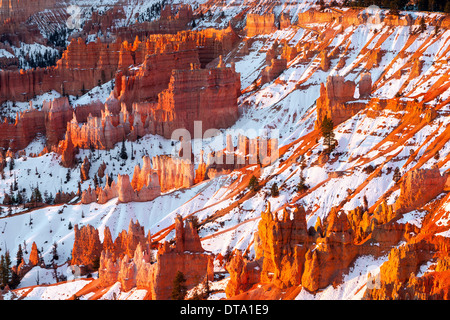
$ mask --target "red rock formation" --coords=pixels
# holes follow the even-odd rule
[[[314,128],[319,128],[325,116],[332,119],[335,126],[343,122],[358,112],[365,107],[365,103],[352,102],[350,101],[355,100],[354,95],[356,86],[354,82],[350,81],[345,81],[344,77],[340,76],[331,76],[327,78],[326,85],[321,84],[320,92],[320,96],[317,100],[317,120]]]
[[[226,269],[230,275],[230,279],[226,287],[225,291],[228,299],[249,290],[252,286],[260,281],[261,267],[257,261],[249,261],[243,257],[241,251],[237,250],[233,256],[230,262],[226,265]]]
[[[80,168],[80,177],[82,182],[87,180],[89,179],[90,163],[87,157],[85,157],[82,164]]]
[[[408,172],[403,178],[400,183],[401,193],[395,204],[395,210],[397,214],[404,213],[421,207],[441,193],[443,192],[447,177],[445,173],[442,177],[438,167],[435,166],[430,169],[418,169]]]
[[[280,221],[277,214],[273,215],[268,204],[266,211],[261,213],[261,220],[258,226],[258,232],[255,236],[255,244],[256,260],[263,259],[261,277],[261,282],[269,282],[273,281],[280,287],[300,284],[304,261],[309,239],[307,231],[305,213],[304,208],[296,208],[293,212],[293,219],[290,218],[290,214],[284,209],[282,220]]]
[[[132,239],[142,238],[140,241],[131,242],[136,245],[132,256],[131,251],[121,257],[115,255],[110,251],[103,251],[100,259],[99,278],[101,285],[106,287],[111,285],[118,281],[120,282],[123,290],[127,291],[134,287],[141,289],[147,289],[151,294],[151,298],[158,300],[171,298],[172,287],[173,281],[178,271],[182,272],[187,280],[185,284],[189,289],[206,279],[213,280],[212,267],[212,258],[209,254],[205,253],[201,246],[197,231],[193,228],[191,223],[184,226],[182,220],[179,216],[176,220],[176,231],[175,245],[171,247],[166,241],[159,249],[156,257],[156,261],[151,261],[151,257],[148,246],[142,237],[143,232],[137,231],[138,236],[133,236]],[[115,240],[116,251],[118,243],[125,238],[129,239],[130,235],[125,233],[120,233],[123,234]]]
[[[322,50],[319,55],[320,59],[320,67],[324,72],[328,72],[330,65],[331,62],[326,50]]]
[[[157,173],[161,187],[161,191],[164,192],[175,189],[182,188],[187,188],[191,187],[194,183],[194,164],[190,160],[186,160],[177,158],[174,158],[164,155],[152,157],[152,162],[153,168]]]
[[[358,253],[358,247],[353,244],[354,233],[349,223],[345,213],[338,214],[333,209],[329,215],[327,221],[326,237],[317,239],[315,246],[307,251],[305,258],[304,269],[301,280],[303,287],[312,292],[316,291],[320,288],[324,288],[330,284],[337,276],[341,272],[349,267]]]
[[[114,255],[115,259],[121,259],[125,256],[128,256],[130,258],[134,256],[136,248],[140,244],[142,249],[145,249],[150,243],[150,235],[146,236],[145,233],[144,227],[139,224],[139,220],[134,223],[131,219],[127,230],[122,230],[117,237],[114,242],[113,249],[110,250]],[[110,245],[104,241],[103,247]],[[110,231],[105,231],[107,234]]]
[[[309,9],[309,10],[299,13],[297,23],[301,25],[303,24],[320,23],[329,23],[340,19],[341,15],[341,14],[338,13],[333,11],[318,11],[314,9]]]
[[[272,81],[278,77],[287,67],[287,60],[282,58],[283,59],[272,59],[271,62],[270,66],[266,67],[261,73],[261,85],[263,85]]]
[[[39,254],[36,243],[34,242],[33,242],[31,251],[29,259],[29,264],[33,266],[34,266],[38,265],[40,261],[39,256]]]
[[[372,83],[371,74],[369,73],[365,73],[361,75],[361,78],[359,84],[359,94],[360,98],[366,98],[370,96],[372,89]]]
[[[39,11],[50,8],[53,8],[57,2],[56,0],[2,0],[0,3],[0,22],[4,22],[7,20],[24,21],[31,15]]]
[[[61,154],[61,157],[62,165],[67,168],[73,167],[75,160],[75,149],[71,139],[70,135],[67,135],[65,140],[64,140],[60,143],[59,147],[61,151],[57,152]]]
[[[75,238],[73,247],[72,252],[72,256],[71,265],[76,265],[84,267],[86,271],[93,270],[94,264],[96,264],[99,258],[102,251],[102,245],[99,239],[99,235],[98,231],[90,225],[82,226],[80,230],[76,224],[74,230]]]
[[[246,31],[247,37],[251,37],[264,34],[268,34],[272,33],[276,31],[275,20],[275,14],[266,14],[262,15],[254,14],[247,14],[246,19]]]
[[[193,137],[194,135],[194,121],[202,121],[202,133],[208,129],[213,128],[217,129],[226,128],[233,124],[238,119],[237,99],[240,94],[240,79],[239,74],[235,72],[233,68],[225,68],[203,69],[193,68],[189,70],[176,70],[172,72],[168,89],[160,93],[158,97],[158,105],[156,110],[152,111],[153,115],[151,115],[153,126],[149,131],[170,138],[174,130],[184,128],[188,130]],[[164,126],[156,126],[155,123],[164,122]]]
[[[84,204],[88,204],[96,201],[97,200],[97,196],[95,190],[91,189],[91,186],[89,186],[88,189],[83,191],[81,197],[81,203]]]
[[[389,254],[388,260],[380,268],[380,272],[379,281],[376,286],[367,288],[365,295],[365,299],[399,299],[412,298],[420,291],[420,287],[423,287],[423,283],[414,276],[418,271],[420,266],[425,262],[430,260],[435,253],[436,248],[433,244],[426,241],[420,241],[413,243],[408,243],[397,248],[394,247]],[[440,285],[434,286],[437,290]],[[433,290],[428,290],[428,293],[432,293]],[[422,297],[419,293],[417,297]]]

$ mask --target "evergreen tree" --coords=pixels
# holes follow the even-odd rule
[[[21,244],[19,244],[18,250],[16,256],[16,266],[19,266],[23,258],[23,253]]]
[[[35,203],[35,207],[37,204],[42,202],[42,196],[38,186],[37,184],[32,193],[32,195],[30,201]]]
[[[300,180],[296,187],[296,191],[299,192],[303,192],[307,190],[308,189],[308,185],[305,183],[305,179],[301,174],[300,179]]]
[[[128,159],[128,156],[125,145],[125,140],[123,140],[122,143],[121,152],[120,150],[120,155],[119,155],[121,159],[125,160]]]
[[[51,260],[53,264],[57,259],[58,261],[59,257],[57,251],[57,244],[55,241],[52,246],[52,251],[51,249],[52,256],[52,260]]]
[[[71,178],[71,169],[69,168],[66,173],[66,182],[69,182]]]
[[[258,189],[259,185],[258,179],[253,175],[250,179],[248,186],[250,190],[255,191]]]
[[[333,129],[334,125],[332,119],[327,116],[325,116],[320,127],[322,135],[324,139],[324,144],[327,148],[325,150],[326,153],[331,153],[335,146],[334,134]]]
[[[96,188],[97,190],[97,188],[99,184],[97,174],[95,174],[93,180],[95,190]]]
[[[187,288],[185,284],[186,280],[183,273],[180,271],[178,271],[173,281],[173,287],[172,291],[171,296],[173,300],[184,300],[184,299],[186,295]]]
[[[14,168],[15,163],[13,158],[11,157],[10,161],[9,162],[9,169],[11,172]]]
[[[2,255],[0,261],[1,265],[0,270],[1,268],[1,281],[3,286],[5,286],[9,284],[11,277],[11,261],[9,253],[9,251],[6,251],[5,255]]]
[[[420,32],[423,33],[426,29],[427,27],[425,22],[425,18],[422,16],[420,20]]]
[[[276,182],[274,182],[271,187],[271,196],[274,197],[278,197],[279,195],[279,190],[278,186]]]

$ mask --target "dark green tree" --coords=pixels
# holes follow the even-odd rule
[[[16,254],[16,266],[19,266],[23,258],[23,252],[21,244],[19,244],[17,253]]]
[[[274,182],[271,187],[271,196],[274,197],[278,197],[279,195],[279,190],[278,186],[276,182]]]
[[[5,255],[2,255],[0,259],[0,271],[1,276],[0,278],[2,287],[3,286],[5,286],[9,284],[11,277],[11,261],[9,253],[9,251],[6,251]]]
[[[180,271],[178,271],[173,281],[173,286],[172,290],[171,297],[174,300],[184,300],[185,296],[186,296],[187,288],[185,284],[186,280],[183,273]]]
[[[322,136],[324,139],[324,144],[326,147],[325,152],[329,154],[330,153],[331,153],[335,146],[334,134],[333,129],[334,125],[332,119],[327,116],[325,116],[322,121],[320,129],[321,131]]]
[[[305,179],[301,174],[300,179],[300,180],[296,187],[296,191],[299,192],[304,192],[309,188],[307,184],[305,183]]]
[[[122,143],[120,154],[120,158],[124,160],[128,159],[128,156],[127,151],[125,145],[125,140],[123,140]]]
[[[259,183],[257,178],[253,175],[250,179],[248,186],[250,190],[255,191],[259,188]]]
[[[37,206],[37,203],[41,203],[43,201],[42,199],[42,195],[39,189],[38,185],[35,185],[37,186],[33,189],[30,201],[33,202],[34,202],[35,206]]]

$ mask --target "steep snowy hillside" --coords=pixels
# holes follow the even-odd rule
[[[450,57],[450,18],[444,14],[356,8],[321,5],[315,1],[188,1],[165,1],[71,1],[82,7],[83,26],[95,21],[82,41],[71,43],[54,71],[72,75],[81,85],[64,95],[59,81],[52,91],[42,92],[29,102],[14,100],[18,92],[2,90],[5,139],[10,149],[2,152],[0,188],[0,255],[9,253],[19,279],[13,290],[2,292],[4,299],[144,299],[169,298],[177,268],[184,268],[189,289],[187,297],[197,297],[207,280],[211,293],[204,299],[369,299],[448,298],[449,246],[450,134],[449,130],[450,82],[447,70]],[[200,109],[213,94],[216,106],[233,92],[220,93],[232,80],[234,72],[238,74],[237,121],[231,126],[217,130],[213,137],[192,139],[193,164],[174,160],[184,143],[164,136],[179,111],[186,120],[196,113],[186,101],[198,100]],[[249,159],[274,138],[279,156],[268,163],[261,159],[253,163],[211,163],[220,156]],[[98,85],[85,87],[85,78],[79,75],[94,64],[91,77],[97,77],[96,68],[106,68],[112,75],[100,75]],[[44,12],[37,12],[30,21],[44,34],[48,34]],[[14,150],[14,141],[26,141],[31,130],[39,132],[24,149]],[[322,125],[328,118],[334,122],[329,146]],[[17,57],[23,57],[23,49],[46,50],[44,45],[13,47]],[[97,65],[81,54],[79,46],[100,57]],[[156,35],[154,23],[172,27],[176,31]],[[170,7],[176,18],[165,18],[158,5]],[[191,68],[167,68],[171,61],[185,62]],[[225,117],[212,106],[210,118]],[[51,146],[48,141],[60,132],[63,137]],[[98,21],[108,21],[108,29],[93,26]],[[193,89],[211,94],[192,98]],[[25,261],[15,261],[19,245]],[[119,42],[116,33],[136,42]],[[194,62],[189,62],[191,51],[196,53]],[[176,30],[186,20],[185,31]],[[205,67],[208,81],[202,82]]]

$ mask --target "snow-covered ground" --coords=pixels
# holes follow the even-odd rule
[[[293,145],[280,160],[262,170],[261,177],[271,179],[256,194],[214,221],[203,225],[199,231],[203,247],[214,254],[225,253],[229,248],[243,250],[250,246],[249,257],[254,256],[253,237],[257,229],[260,215],[269,202],[273,212],[287,204],[304,206],[307,212],[308,227],[313,226],[318,218],[325,219],[333,206],[337,206],[344,200],[343,210],[348,211],[362,205],[366,199],[370,207],[390,191],[387,204],[393,204],[399,195],[393,177],[395,167],[403,173],[413,168],[445,131],[448,115],[444,107],[439,116],[422,127],[404,142],[398,143],[403,131],[394,139],[391,135],[407,115],[404,111],[383,110],[373,115],[363,110],[334,129],[337,146],[330,157],[337,159],[320,165],[321,154],[324,148],[322,139],[313,140],[304,148],[302,139],[313,131],[316,118],[315,102],[320,94],[320,86],[331,75],[342,75],[348,80],[357,81],[363,68],[360,63],[366,54],[363,49],[374,50],[379,46],[384,53],[379,65],[370,70],[373,82],[379,81],[374,89],[373,97],[393,98],[401,88],[405,95],[412,98],[426,92],[447,69],[446,61],[449,57],[450,32],[443,32],[435,39],[431,27],[411,41],[410,27],[390,28],[369,24],[349,27],[329,41],[329,48],[340,47],[348,49],[340,56],[332,57],[329,72],[321,71],[315,57],[306,63],[300,59],[294,59],[277,79],[252,91],[247,91],[239,99],[240,118],[229,130],[221,130],[221,135],[203,141],[194,140],[194,154],[198,155],[201,148],[207,153],[225,148],[225,135],[232,134],[235,145],[240,132],[251,138],[261,135],[261,130],[279,136],[279,146]],[[120,204],[114,199],[103,205],[74,203],[47,207],[28,212],[20,208],[13,208],[13,217],[7,217],[6,206],[0,218],[0,249],[11,250],[13,258],[20,243],[29,252],[33,241],[37,243],[46,263],[50,263],[52,246],[56,242],[59,255],[58,265],[70,259],[74,236],[72,226],[90,224],[99,229],[102,239],[104,227],[109,227],[114,239],[122,229],[127,229],[130,220],[137,221],[153,234],[171,225],[177,213],[185,217],[194,213],[201,221],[236,202],[236,197],[230,197],[235,182],[243,178],[242,173],[233,172],[185,189],[169,192],[149,202]],[[38,186],[42,193],[70,192],[77,190],[80,171],[80,165],[70,172],[71,178],[66,182],[67,169],[60,166],[58,155],[50,153],[40,157],[18,157],[12,170],[5,168],[5,178],[0,180],[0,200],[16,179],[19,186],[29,197],[33,188]],[[110,151],[81,150],[77,157],[81,161],[87,156],[91,161],[90,179],[82,183],[83,190],[94,183],[92,179],[102,163],[107,162],[106,173],[115,177],[119,174],[133,175],[134,166],[142,163],[142,155],[173,154],[177,144],[160,136],[148,135],[137,141],[124,143],[129,154],[133,148],[134,160],[130,155],[126,161],[119,159],[120,144]],[[292,27],[269,35],[258,36],[249,48],[249,54],[242,57],[226,56],[225,60],[234,59],[236,69],[241,75],[241,88],[246,89],[254,83],[265,66],[266,51],[276,42],[286,41],[289,45],[301,47],[310,43],[318,43],[318,35],[305,29]],[[361,256],[357,260],[344,277],[344,283],[335,288],[331,286],[314,295],[301,291],[296,299],[360,299],[364,293],[368,274],[375,275],[387,257],[376,259],[369,256]],[[67,298],[89,282],[86,278],[78,281],[36,288],[27,293],[27,298]],[[199,23],[198,28],[224,25],[250,2],[227,0],[225,7],[212,6],[213,15],[219,19],[221,14],[218,8],[222,8],[226,18],[216,23],[211,19]],[[110,94],[113,83],[109,81],[78,98],[69,98],[74,107],[97,101],[104,103]],[[408,72],[398,74],[416,50],[423,50],[423,63],[421,76],[410,81]],[[42,284],[51,284],[54,277],[47,269],[34,268],[22,281],[21,288],[36,284],[36,278]],[[115,284],[102,298],[135,299],[143,298],[147,292],[137,290],[125,293]],[[157,1],[138,1],[125,8],[127,18],[118,24],[126,27],[137,11],[146,9]],[[415,210],[403,215],[397,222],[422,227],[425,212]],[[285,7],[295,13],[308,9],[313,1],[305,1],[298,5],[286,0],[274,9],[277,14]],[[26,148],[26,154],[41,152],[45,143],[44,137],[38,137]],[[56,91],[34,98],[32,107],[40,108],[44,99],[60,97]],[[29,104],[8,102],[3,105],[11,113],[29,108]],[[311,190],[303,195],[295,191],[302,175]],[[280,188],[280,196],[270,197],[270,187],[275,181]],[[370,165],[381,170],[380,175],[372,178],[366,169]],[[94,1],[78,1],[79,6],[102,8]],[[450,150],[448,141],[441,149],[440,159],[444,159]],[[437,223],[440,227],[449,225],[448,215],[443,215]],[[422,165],[427,168],[439,162],[433,156]],[[106,7],[116,4],[116,0],[106,0],[101,3]],[[226,279],[214,284],[221,291],[226,284]],[[450,98],[450,88],[442,92],[441,99]],[[440,168],[442,174],[447,171],[450,164],[445,162]],[[194,8],[207,0],[196,0],[192,2]],[[267,4],[267,0],[251,10],[257,11]],[[337,68],[341,57],[346,61],[343,67]],[[224,296],[221,292],[212,297],[219,299]],[[437,104],[438,98],[430,100],[431,105]],[[450,237],[449,232],[444,230],[441,235]],[[170,239],[175,235],[172,231],[166,238]],[[398,53],[405,48],[404,53],[400,58]],[[387,37],[379,44],[381,36]],[[292,157],[298,158],[285,164]],[[409,158],[415,152],[415,158]]]

